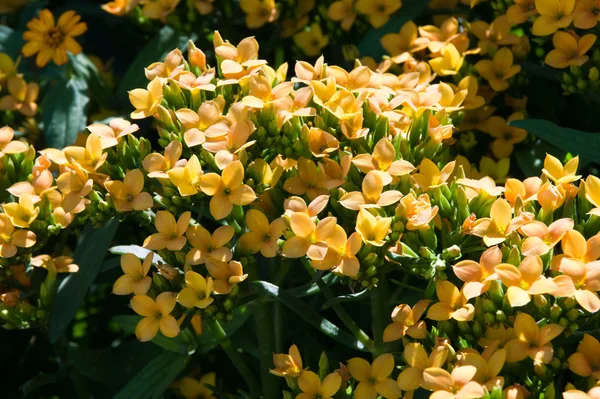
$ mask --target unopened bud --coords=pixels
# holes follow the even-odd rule
[[[495,314],[497,310],[496,306],[494,304],[491,300],[485,299],[483,301],[483,308],[485,312]]]
[[[580,315],[579,310],[574,308],[572,309],[570,309],[566,314],[567,319],[571,321],[575,321]]]
[[[596,67],[592,67],[589,72],[588,76],[591,81],[597,81],[600,77],[600,70]]]
[[[462,255],[460,247],[456,245],[452,246],[444,249],[442,253],[443,258],[446,260],[454,260],[458,258]]]
[[[170,265],[166,264],[165,264],[158,266],[159,272],[164,278],[168,280],[172,280],[179,276],[179,271]]]
[[[501,322],[506,321],[506,316],[502,310],[498,310],[495,316],[496,320]]]
[[[323,351],[320,356],[318,366],[319,364],[319,376],[322,380],[323,379],[328,375],[329,371],[329,363],[327,355],[325,351]]]
[[[561,317],[562,313],[562,308],[559,306],[555,304],[551,306],[550,311],[550,316],[553,321],[554,321],[558,320]]]

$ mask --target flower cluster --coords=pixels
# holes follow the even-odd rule
[[[326,297],[335,283],[350,294],[367,293],[375,306],[391,286],[419,291],[419,302],[398,304],[388,324],[368,335],[336,303],[334,310],[356,340],[354,348],[373,353],[373,363],[355,356],[331,373],[325,355],[317,373],[304,369],[298,348],[292,346],[289,355],[276,355],[274,374],[285,377],[289,390],[284,395],[301,399],[334,397],[340,391],[359,399],[409,397],[418,389],[431,390],[433,398],[524,397],[553,397],[555,389],[566,389],[565,397],[582,395],[594,385],[599,342],[579,328],[594,329],[600,307],[600,178],[579,176],[577,156],[564,163],[548,154],[541,176],[519,180],[495,170],[475,172],[467,158],[459,157],[454,133],[468,120],[462,112],[478,112],[488,107],[474,76],[462,76],[457,84],[433,83],[434,76],[457,76],[470,49],[468,36],[453,17],[440,27],[406,24],[398,37],[384,39],[384,44],[402,44],[390,59],[407,69],[398,74],[356,63],[352,70],[327,64],[322,56],[313,64],[299,60],[289,81],[287,63],[274,69],[259,57],[259,44],[252,36],[233,45],[214,32],[214,62],[190,40],[185,57],[179,48],[144,69],[148,86],[129,91],[133,121],[151,118],[158,131],[158,147],[135,135],[139,125],[121,118],[89,125],[85,145],[39,151],[14,138],[11,127],[0,129],[2,200],[0,235],[2,319],[12,329],[47,321],[58,272],[78,270],[60,244],[49,250],[65,228],[77,228],[88,222],[99,228],[112,219],[139,226],[141,248],[121,254],[122,275],[113,284],[114,295],[131,295],[130,306],[140,317],[134,332],[140,341],[174,337],[193,331],[200,335],[206,325],[213,334],[226,336],[221,326],[234,319],[234,310],[244,308],[250,289],[282,280],[293,262],[306,271]],[[507,46],[519,44],[508,34],[494,46],[483,33],[477,51],[495,55],[477,62],[473,68],[498,92],[519,71]],[[401,2],[357,2],[356,6],[375,26]],[[485,127],[499,127],[493,148],[505,149],[520,132],[491,116]],[[28,266],[46,268],[37,304],[21,292],[29,283]],[[216,376],[208,373],[203,382],[188,379],[178,384],[180,390],[210,396],[203,383],[212,384]],[[147,2],[140,4],[147,14],[166,16],[178,2]],[[266,267],[280,265],[273,282],[259,281]],[[263,12],[249,19],[249,24],[272,15]],[[410,284],[412,280],[427,284],[425,291]],[[426,52],[427,61],[416,61],[418,52]],[[582,342],[571,352],[569,341]],[[211,1],[195,2],[207,8]]]

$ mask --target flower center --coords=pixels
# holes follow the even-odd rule
[[[133,200],[133,196],[130,194],[129,193],[126,197],[126,201],[128,202],[132,202]]]
[[[225,196],[229,196],[231,193],[231,189],[229,188],[225,188],[223,192]]]
[[[50,29],[47,33],[47,42],[49,46],[53,48],[57,48],[61,46],[63,44],[64,40],[64,33],[58,27],[54,27],[56,28]]]
[[[262,241],[265,242],[269,242],[271,239],[270,235],[266,234],[262,237]]]

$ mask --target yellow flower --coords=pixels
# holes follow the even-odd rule
[[[519,25],[527,21],[531,17],[537,15],[537,11],[535,7],[535,0],[515,0],[513,5],[509,6],[506,12],[506,16],[509,23],[513,25]]]
[[[558,30],[566,28],[570,25],[573,19],[573,13],[576,1],[574,0],[554,0],[550,1],[546,0],[535,0],[535,7],[540,15],[534,22],[532,30],[532,33],[537,36],[546,36],[552,34]]]
[[[589,56],[585,55],[595,43],[597,36],[593,34],[587,34],[581,37],[574,32],[558,31],[554,33],[553,40],[554,49],[548,53],[545,59],[546,64],[554,68],[562,69],[571,66],[581,66],[589,60]]]
[[[443,345],[435,347],[429,356],[422,344],[414,342],[405,346],[404,351],[404,356],[409,367],[403,370],[398,376],[397,381],[399,388],[405,391],[413,391],[419,388],[423,382],[423,371],[428,368],[433,367],[442,367],[446,361],[448,356],[448,349]]]
[[[239,240],[239,244],[242,249],[253,254],[260,252],[264,256],[268,258],[274,257],[279,253],[279,248],[277,241],[286,229],[283,219],[278,218],[269,224],[267,217],[261,212],[252,208],[246,214],[246,226],[250,231],[241,236]]]
[[[243,274],[243,268],[241,263],[237,261],[231,261],[228,263],[210,257],[206,259],[206,267],[213,279],[213,290],[215,294],[222,295],[230,293],[233,286],[245,280],[248,276],[248,274]]]
[[[524,115],[520,112],[515,112],[506,120],[499,116],[492,116],[484,123],[484,131],[496,139],[492,144],[492,152],[497,159],[508,158],[514,149],[514,144],[520,143],[527,138],[527,132],[526,130],[511,126],[508,123],[514,120],[524,119]]]
[[[330,4],[328,11],[328,17],[333,21],[341,21],[341,26],[343,30],[348,31],[352,26],[356,18],[356,14],[354,10],[354,0],[337,0]]]
[[[332,399],[333,395],[339,391],[342,382],[342,379],[339,373],[334,372],[326,376],[323,381],[320,380],[318,375],[311,371],[306,370],[302,373],[298,379],[298,385],[302,392],[296,396],[296,399]]]
[[[147,89],[134,89],[128,92],[129,94],[129,100],[136,110],[131,113],[131,119],[143,119],[154,115],[157,111],[163,98],[163,93],[162,84],[160,78],[156,77],[147,85]]]
[[[125,212],[134,210],[138,211],[145,210],[153,206],[153,200],[150,194],[142,191],[144,187],[144,177],[142,172],[138,169],[127,171],[123,181],[114,180],[105,183],[105,187],[113,199],[115,207],[118,212]]]
[[[216,374],[213,372],[203,375],[199,380],[189,377],[183,377],[176,385],[183,396],[187,399],[216,399],[213,393],[213,390],[204,385],[216,386]]]
[[[506,90],[509,86],[508,79],[509,79],[521,71],[521,65],[513,65],[513,55],[510,49],[504,47],[495,54],[493,60],[481,60],[476,63],[475,66],[476,71],[485,79],[486,79],[493,90],[498,92]]]
[[[391,205],[399,201],[403,194],[396,190],[383,190],[384,186],[382,179],[378,173],[374,171],[370,171],[364,178],[362,184],[362,192],[352,192],[345,194],[339,199],[339,203],[347,209],[355,210],[359,210],[362,208],[377,208]]]
[[[177,180],[177,174],[170,178],[168,172],[179,164],[179,159],[181,156],[183,147],[180,141],[173,141],[168,144],[164,150],[164,154],[156,153],[152,153],[147,155],[142,162],[142,165],[148,173],[148,177],[169,179],[177,186],[173,179]],[[187,179],[183,179],[184,185]]]
[[[434,71],[440,76],[456,75],[463,65],[464,60],[464,56],[460,54],[454,44],[449,43],[441,49],[441,56],[429,60],[429,63]]]
[[[10,126],[5,126],[0,129],[0,159],[6,154],[16,154],[25,152],[29,148],[26,144],[21,141],[13,140],[14,136],[14,131]]]
[[[73,163],[73,160],[88,172],[93,173],[103,165],[108,155],[108,153],[103,152],[103,148],[101,138],[95,134],[91,134],[87,137],[85,147],[77,146],[69,146],[63,149],[63,153],[69,162]]]
[[[31,117],[36,115],[38,107],[35,101],[36,101],[39,93],[39,85],[34,82],[26,83],[24,79],[21,76],[17,75],[8,79],[7,86],[8,94],[0,99],[0,110],[9,111],[17,110],[18,111],[25,116]]]
[[[322,261],[312,260],[312,266],[320,270],[328,270],[333,268],[332,273],[340,273],[346,276],[355,277],[360,269],[360,264],[356,255],[359,251],[362,245],[362,240],[360,235],[354,231],[348,238],[344,229],[340,226],[336,225],[334,231],[326,241],[328,248],[325,257]]]
[[[473,366],[460,366],[454,368],[451,374],[439,367],[431,367],[424,370],[422,388],[435,392],[430,397],[433,399],[451,399],[476,398],[484,396],[485,392],[482,386],[478,383],[472,380],[477,372],[477,368]]]
[[[581,176],[576,174],[579,160],[578,156],[571,158],[563,167],[562,162],[555,157],[547,153],[544,162],[544,167],[541,171],[558,186],[561,185],[565,185],[579,180]]]
[[[180,72],[184,70],[183,59],[183,55],[179,49],[176,49],[169,52],[165,57],[163,62],[155,62],[145,68],[145,75],[148,80],[152,81],[156,77],[161,78],[161,83],[166,84],[170,78],[172,78]]]
[[[40,212],[40,207],[35,207],[31,195],[25,194],[19,197],[18,203],[14,202],[2,204],[2,206],[5,212],[14,226],[24,228],[28,228],[32,222],[36,219]]]
[[[600,13],[597,11],[600,10],[600,0],[581,0],[576,3],[574,11],[573,19],[574,27],[582,29],[594,29],[600,20]]]
[[[409,60],[412,58],[412,53],[419,51],[427,47],[429,40],[426,38],[419,38],[417,26],[413,21],[407,21],[401,28],[399,33],[392,33],[384,35],[381,39],[381,43],[384,48],[391,56],[393,63],[400,64]]]
[[[513,45],[519,43],[519,39],[515,34],[510,33],[511,25],[505,15],[501,15],[495,19],[489,26],[486,21],[476,21],[471,23],[471,31],[479,40],[478,46],[480,50],[480,54],[485,55],[491,50],[496,51],[500,45]]]
[[[110,148],[117,145],[124,137],[133,133],[139,130],[139,126],[121,118],[115,118],[110,121],[108,125],[100,123],[95,123],[86,127],[93,134],[99,137],[102,145],[102,149]]]
[[[214,6],[213,4],[215,0],[195,0],[194,3],[196,10],[202,15],[207,15],[213,12]]]
[[[328,190],[323,187],[323,172],[318,169],[316,164],[312,160],[301,157],[298,161],[297,170],[298,168],[298,176],[288,178],[284,183],[284,189],[288,192],[295,195],[302,195],[306,194],[311,201],[320,195],[324,195],[328,193]]]
[[[244,169],[242,164],[238,159],[228,164],[223,170],[221,176],[215,173],[209,173],[204,175],[200,182],[200,186],[204,194],[212,197],[209,205],[211,214],[217,221],[226,217],[231,213],[234,205],[243,206],[251,204],[256,198],[253,189],[243,183],[244,175]]]
[[[174,11],[178,4],[180,0],[152,0],[143,2],[142,15],[150,19],[160,19],[162,23],[166,23],[168,15]]]
[[[584,182],[585,192],[585,197],[591,204],[595,206],[589,213],[600,217],[600,178],[599,178],[590,174]]]
[[[500,244],[505,241],[507,236],[519,226],[512,223],[513,217],[512,219],[513,212],[511,206],[505,199],[499,198],[491,206],[489,218],[480,218],[474,223],[472,234],[483,238],[484,243],[489,247]]]
[[[213,290],[213,280],[210,276],[206,279],[200,274],[190,270],[185,275],[185,281],[186,287],[181,290],[177,296],[177,301],[187,308],[197,308],[204,309],[210,305],[215,299],[210,297]]]
[[[38,18],[34,18],[26,24],[28,29],[23,35],[23,39],[27,42],[21,50],[25,57],[29,57],[37,53],[36,64],[40,68],[46,66],[52,59],[56,65],[64,65],[67,61],[67,51],[73,54],[79,54],[82,50],[81,46],[73,38],[83,34],[87,29],[87,25],[80,21],[81,17],[71,10],[65,12],[61,15],[56,23],[53,15],[47,8],[39,12]]]
[[[531,295],[537,295],[546,294],[554,291],[557,287],[554,281],[543,276],[543,263],[539,256],[526,256],[517,268],[513,265],[506,263],[499,264],[495,267],[496,273],[503,284],[507,287],[506,296],[511,306],[516,307],[527,305],[531,300]]]
[[[438,206],[431,207],[430,199],[427,194],[422,194],[416,199],[412,193],[407,194],[409,195],[403,197],[395,210],[395,215],[406,219],[406,229],[410,231],[419,230],[427,230],[431,228],[430,223],[437,215],[439,209]]]
[[[231,226],[222,226],[216,229],[212,235],[202,226],[190,226],[186,233],[187,239],[192,247],[186,256],[186,264],[195,265],[204,264],[208,258],[213,258],[217,260],[229,262],[232,257],[232,253],[230,249],[224,246],[230,242],[234,235],[234,228]]]
[[[84,209],[84,198],[91,192],[93,185],[93,180],[89,178],[87,171],[80,167],[77,162],[72,162],[69,166],[56,180],[57,186],[63,196],[61,205],[65,212],[78,212]],[[53,193],[51,191],[47,193]]]
[[[296,45],[308,56],[317,56],[321,53],[322,49],[328,45],[329,41],[329,37],[323,34],[321,27],[318,23],[314,23],[308,28],[310,29],[295,34],[293,38]]]
[[[155,226],[158,233],[153,234],[146,238],[142,247],[152,250],[161,250],[166,248],[170,251],[177,251],[181,250],[187,241],[184,235],[186,232],[190,223],[191,217],[191,212],[188,211],[181,214],[178,220],[176,221],[174,216],[168,211],[160,211],[156,213],[155,222]]]
[[[312,218],[305,213],[297,212],[293,212],[290,218],[290,226],[292,231],[295,235],[287,240],[284,244],[282,250],[282,255],[291,258],[299,258],[308,255],[311,260],[321,261],[325,258],[328,248],[325,239],[331,236],[335,229],[337,219],[334,217],[328,217],[320,220],[316,226]]]
[[[299,351],[296,345],[292,345],[289,349],[289,354],[273,354],[273,362],[275,366],[275,369],[268,370],[275,375],[281,377],[296,377],[300,376],[304,372],[303,368],[302,359],[300,355]]]
[[[240,6],[246,14],[246,24],[249,29],[256,29],[262,27],[264,24],[273,22],[278,17],[278,11],[274,0],[240,0]]]
[[[120,261],[122,270],[125,274],[117,279],[113,286],[113,293],[117,295],[127,295],[133,293],[136,295],[145,295],[148,291],[152,282],[152,278],[147,275],[152,265],[153,258],[154,254],[151,252],[145,257],[143,264],[138,257],[132,254],[122,254]]]
[[[480,296],[488,290],[490,282],[498,279],[494,267],[502,262],[502,254],[500,250],[497,246],[490,247],[481,255],[479,263],[472,260],[464,260],[459,262],[453,266],[453,270],[456,276],[465,283],[462,288],[464,295],[468,300]]]
[[[495,386],[503,387],[504,383],[504,377],[498,375],[504,366],[506,357],[506,349],[501,349],[496,351],[488,357],[471,351],[466,351],[458,353],[459,359],[458,366],[471,366],[476,367],[477,371],[472,380],[486,387],[489,392],[491,392]]]
[[[144,318],[138,322],[135,332],[138,339],[143,342],[150,341],[155,337],[159,330],[165,337],[172,338],[178,335],[180,330],[176,320],[172,315],[170,315],[176,304],[175,296],[170,292],[163,292],[157,296],[155,300],[145,295],[136,295],[132,298],[130,303],[132,308],[136,313]]]
[[[427,333],[425,321],[420,320],[427,307],[432,301],[424,299],[416,303],[412,308],[406,304],[402,304],[394,308],[391,317],[393,322],[386,327],[383,334],[383,338],[384,342],[390,342],[395,341],[407,335],[415,339],[424,339]]]
[[[229,119],[225,116],[223,116],[221,108],[216,101],[209,101],[203,103],[199,108],[197,112],[187,108],[178,109],[175,113],[177,118],[185,129],[184,140],[188,147],[192,147],[203,144],[208,139],[216,139],[226,135],[229,130]]]
[[[265,60],[257,60],[259,45],[254,37],[245,38],[239,43],[237,47],[228,42],[224,42],[218,32],[215,32],[214,40],[215,46],[215,52],[221,61],[221,71],[224,77],[236,81],[245,77],[266,64]]]
[[[432,305],[427,314],[427,318],[438,321],[453,319],[459,321],[469,321],[473,319],[475,309],[473,305],[468,303],[464,293],[447,280],[438,280],[436,283],[436,293],[440,302],[438,302]]]
[[[73,264],[73,258],[68,256],[59,256],[54,258],[49,255],[42,254],[32,258],[30,262],[33,266],[42,267],[47,269],[52,270],[58,273],[76,273],[79,269],[78,265]]]
[[[583,339],[577,347],[577,351],[568,358],[569,369],[576,374],[583,377],[588,377],[592,376],[596,379],[600,379],[600,344],[596,338],[588,334],[585,334]]]
[[[600,399],[600,387],[593,387],[586,393],[580,390],[570,389],[564,392],[563,393],[563,399]]]
[[[451,175],[455,165],[455,161],[449,162],[440,170],[437,165],[427,158],[424,158],[419,166],[419,172],[412,175],[413,179],[422,191],[427,191],[444,185]]]
[[[387,138],[383,138],[374,147],[372,155],[367,153],[359,154],[352,159],[352,163],[360,170],[366,174],[372,171],[376,171],[381,178],[385,186],[392,183],[393,178],[410,174],[415,168],[410,162],[403,160],[395,160],[396,155],[396,151],[393,145]]]
[[[167,174],[172,183],[177,187],[181,196],[188,196],[195,195],[201,191],[201,180],[203,176],[203,171],[198,158],[194,153],[184,166],[180,166],[167,170]],[[178,146],[172,150],[179,155]],[[174,158],[174,154],[170,154],[172,159]],[[165,150],[165,156],[167,156],[167,152]]]
[[[379,247],[383,246],[385,243],[385,238],[387,235],[392,221],[392,217],[385,217],[375,216],[366,209],[362,208],[359,212],[356,222],[356,230],[361,236],[364,242]]]
[[[482,176],[487,176],[493,179],[496,183],[501,183],[505,181],[509,172],[510,166],[510,158],[503,158],[495,162],[491,157],[483,156],[480,161],[479,169]]]
[[[15,230],[12,222],[9,216],[5,213],[0,213],[0,257],[5,258],[9,258],[15,256],[17,253],[17,247],[24,248],[30,248],[36,243],[36,235],[32,231],[26,230]]]
[[[525,313],[518,313],[514,323],[514,328],[516,336],[504,346],[507,352],[506,362],[517,362],[529,357],[536,362],[547,364],[552,360],[553,354],[553,349],[550,343],[553,339],[560,335],[565,328],[557,324],[548,324],[540,328],[533,317]]]
[[[400,389],[395,381],[389,377],[394,369],[394,358],[391,354],[387,353],[379,356],[370,364],[365,359],[359,358],[353,358],[348,361],[348,369],[351,376],[359,382],[354,391],[354,397],[357,399],[375,399],[379,395],[387,399],[398,399],[401,395]]]
[[[369,22],[373,27],[378,28],[384,25],[389,19],[390,15],[399,10],[402,6],[402,0],[358,0],[356,7],[357,11],[368,16]]]

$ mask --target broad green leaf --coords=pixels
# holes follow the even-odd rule
[[[59,80],[52,86],[45,95],[42,105],[42,118],[44,122],[44,136],[45,142],[48,147],[57,148],[61,149],[74,143],[78,133],[85,130],[87,123],[87,110],[89,102],[87,90],[88,88],[87,83],[84,79],[77,77],[73,77],[68,80]]]
[[[110,90],[106,85],[99,72],[95,64],[83,53],[75,55],[69,54],[69,61],[73,68],[76,74],[87,82],[93,99],[100,105],[105,108],[111,108],[110,99],[111,94]]]
[[[362,351],[367,351],[364,345],[353,336],[342,330],[324,317],[310,305],[290,295],[286,292],[275,285],[264,281],[255,281],[250,283],[257,288],[280,301],[308,323],[312,325],[326,335],[343,344],[351,348]]]
[[[118,219],[111,219],[103,228],[95,229],[89,223],[85,228],[76,248],[73,256],[75,264],[79,265],[79,271],[71,274],[62,280],[53,302],[48,335],[51,342],[55,342],[69,324],[80,306],[89,287],[97,276],[105,256],[119,225]]]
[[[328,299],[322,306],[323,310],[327,309],[333,305],[338,303],[359,301],[369,296],[368,294],[369,290],[366,289],[357,293],[339,296]]]
[[[137,374],[130,381],[115,397],[115,399],[129,399],[134,398],[138,399],[157,398],[164,392],[186,366],[188,357],[169,351],[165,351],[151,361]]]
[[[148,253],[154,252],[140,246],[134,245],[121,245],[119,246],[114,246],[109,249],[110,253],[117,255],[129,254],[133,254],[141,260],[144,260]],[[164,261],[158,254],[154,253],[153,260],[153,264],[165,263]]]
[[[166,24],[157,34],[154,38],[147,43],[141,50],[130,65],[118,88],[118,93],[126,96],[128,91],[137,88],[146,88],[148,82],[143,69],[155,62],[162,62],[167,54],[176,48],[184,49],[186,45],[188,38],[181,35]]]
[[[573,129],[561,127],[549,121],[541,119],[526,119],[522,120],[516,120],[509,123],[510,125],[524,129],[552,145],[562,150],[567,151],[575,155],[579,155],[583,160],[596,162],[600,153],[600,133],[595,133],[585,132]]]
[[[157,336],[149,342],[151,342],[167,350],[185,355],[194,352],[194,347],[195,343],[188,330],[184,332],[180,333],[177,337],[171,338],[166,337],[159,332]],[[118,325],[125,332],[133,334],[139,321],[143,318],[137,315],[119,315],[112,318],[112,321]]]
[[[359,51],[361,56],[372,56],[375,60],[379,60],[386,52],[381,43],[381,38],[385,35],[391,33],[398,33],[403,25],[410,20],[414,20],[425,11],[428,1],[420,0],[405,0],[400,10],[392,16],[388,22],[383,26],[379,28],[371,28],[364,36],[358,45]]]
[[[565,152],[549,144],[545,141],[537,140],[534,143],[518,148],[514,152],[517,163],[525,175],[526,176],[540,176],[542,173],[543,163],[547,152],[561,159],[565,154]]]

